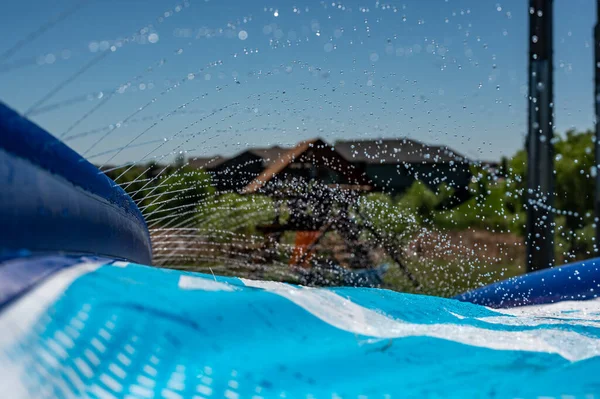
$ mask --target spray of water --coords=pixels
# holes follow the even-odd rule
[[[523,27],[511,9],[474,3],[468,9],[444,2],[436,12],[413,3],[397,4],[343,2],[269,5],[250,2],[236,8],[227,2],[186,1],[169,6],[149,4],[148,17],[120,19],[123,33],[99,26],[85,33],[86,46],[64,43],[60,63],[55,61],[59,27],[67,30],[77,14],[89,11],[107,19],[101,3],[81,1],[52,16],[0,53],[0,80],[30,68],[33,76],[63,65],[73,66],[32,94],[36,100],[22,106],[22,111],[72,146],[129,193],[145,217],[152,239],[155,265],[320,285],[367,285],[448,296],[524,272],[524,220],[527,207],[542,207],[556,216],[557,262],[595,255],[590,234],[594,221],[586,201],[571,200],[577,184],[589,183],[596,173],[588,151],[574,153],[573,142],[583,143],[588,137],[559,138],[556,144],[566,160],[556,162],[559,183],[572,190],[552,207],[540,191],[526,196],[524,154],[508,141],[521,143],[526,100],[523,90],[527,78],[504,50]],[[479,18],[498,22],[498,33],[476,23]],[[13,59],[39,43],[21,58]]]

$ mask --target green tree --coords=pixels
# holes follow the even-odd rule
[[[215,196],[197,206],[197,218],[198,224],[204,231],[229,232],[245,235],[255,235],[259,234],[257,227],[261,225],[272,223],[275,217],[275,208],[272,198],[262,195],[242,195],[233,193],[223,194],[224,195]]]
[[[125,167],[106,172],[107,176],[116,181],[134,200],[144,215],[149,225],[168,226],[172,227],[180,225],[188,225],[188,221],[192,220],[198,204],[214,193],[214,189],[211,184],[211,178],[206,172],[186,165],[159,165],[155,163],[149,163],[130,167]]]
[[[592,255],[593,223],[594,182],[593,177],[595,172],[594,163],[594,135],[592,131],[580,132],[569,130],[564,136],[556,135],[555,140],[555,155],[554,164],[555,186],[554,208],[556,228],[556,247],[558,258],[563,257],[567,260],[586,257]],[[511,206],[526,208],[526,179],[527,155],[524,150],[520,150],[509,162],[507,177],[507,192],[514,194],[512,199],[518,199]]]

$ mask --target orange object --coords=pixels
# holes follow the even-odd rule
[[[295,245],[289,263],[290,266],[297,265],[307,268],[310,266],[310,259],[314,253],[314,249],[310,250],[310,253],[307,253],[309,247],[314,243],[315,243],[320,236],[321,232],[319,231],[296,231]]]

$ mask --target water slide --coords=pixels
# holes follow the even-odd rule
[[[588,260],[506,280],[450,299],[365,288],[310,288],[281,283],[201,274],[152,267],[151,243],[145,221],[131,198],[99,170],[53,136],[0,103],[0,398],[9,398],[247,398],[505,398],[595,398],[600,396],[600,302],[597,298],[600,281],[599,260]]]

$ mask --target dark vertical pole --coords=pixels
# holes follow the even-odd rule
[[[596,167],[595,190],[595,223],[596,227],[595,242],[595,250],[596,252],[600,251],[600,0],[597,0],[597,22],[594,30],[595,52],[595,95],[594,99],[595,109],[595,163]]]
[[[554,264],[554,226],[552,209],[554,192],[553,165],[553,61],[553,51],[552,16],[553,0],[529,0],[530,27],[529,44],[529,123],[527,143],[528,160],[527,175],[527,226],[526,239],[528,272],[550,267]]]

